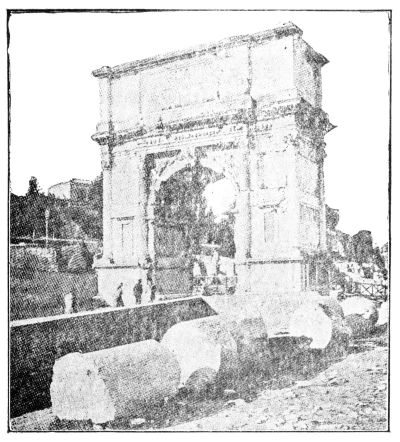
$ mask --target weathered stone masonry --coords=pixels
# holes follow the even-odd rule
[[[154,259],[154,206],[156,194],[161,184],[176,172],[196,162],[221,173],[233,183],[237,193],[235,222],[236,268],[238,279],[237,293],[298,291],[309,287],[308,261],[326,249],[325,203],[323,169],[325,153],[324,135],[333,128],[326,113],[321,110],[321,68],[328,60],[313,50],[302,38],[302,30],[290,23],[281,27],[252,35],[234,37],[212,44],[112,67],[104,67],[93,72],[100,84],[100,119],[94,139],[101,147],[104,182],[104,256],[97,264],[100,292],[107,300],[121,280],[130,291],[140,274],[138,266],[148,255]]]

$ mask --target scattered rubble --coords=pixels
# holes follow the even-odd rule
[[[296,383],[293,387],[276,390],[264,389],[255,400],[239,409],[233,406],[209,416],[196,420],[169,427],[168,431],[331,431],[388,431],[387,412],[387,393],[376,388],[376,384],[387,386],[387,348],[377,347],[372,350],[356,354],[352,354],[312,379]],[[373,376],[366,369],[379,365],[372,370]]]
[[[353,334],[352,354],[343,361],[345,352],[333,351],[337,346],[345,350],[349,341],[349,331],[343,320],[355,316],[375,324],[378,316],[376,310],[364,301],[347,303],[342,307],[333,299],[310,298],[305,304],[288,304],[290,312],[279,325],[281,334],[268,336],[268,317],[252,312],[213,316],[179,323],[170,328],[164,336],[161,343],[146,341],[85,354],[72,353],[56,361],[51,389],[52,413],[58,420],[50,425],[57,427],[65,425],[80,426],[89,425],[93,430],[124,428],[139,429],[160,428],[197,418],[203,405],[216,416],[193,422],[191,429],[221,430],[226,429],[244,430],[251,424],[251,431],[260,429],[305,431],[320,429],[360,429],[352,422],[340,423],[344,408],[359,424],[360,416],[370,416],[376,427],[382,429],[386,424],[386,413],[377,413],[375,401],[386,411],[386,373],[387,345],[385,335],[361,339],[357,329]],[[223,410],[225,419],[232,413],[248,414],[247,421],[240,416],[227,422],[220,416],[220,423],[213,419]],[[373,400],[368,400],[368,395],[361,394],[366,388]],[[343,409],[331,401],[342,402]],[[375,355],[375,359],[369,360],[367,355]],[[327,416],[335,416],[331,423]],[[252,406],[259,402],[260,409]]]
[[[138,427],[131,427],[129,421],[139,416],[132,416],[127,420],[117,420],[100,428],[104,430],[131,430],[206,431],[373,431],[386,431],[388,427],[387,357],[388,359],[387,335],[371,337],[368,342],[363,340],[356,346],[351,346],[348,357],[307,378],[284,376],[285,382],[263,379],[252,397],[246,395],[244,390],[235,390],[240,396],[236,399],[226,399],[222,391],[220,396],[211,395],[200,400],[189,397],[177,399],[171,398],[167,405],[148,409],[139,418],[147,420]],[[60,431],[72,430],[91,431],[94,427],[87,421],[61,421],[56,418],[50,408],[12,419],[11,429],[17,431]],[[250,381],[244,377],[242,387],[246,389]]]

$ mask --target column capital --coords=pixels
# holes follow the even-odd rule
[[[313,106],[303,99],[296,105],[295,116],[295,120],[298,127],[306,134],[313,136],[317,135],[322,137],[336,127],[329,120],[328,114],[321,109]]]
[[[103,171],[106,170],[111,170],[112,168],[113,162],[112,151],[109,147],[108,149],[102,149],[101,154],[101,166]]]
[[[318,163],[322,164],[327,155],[325,150],[326,144],[326,143],[322,141],[316,145],[316,148],[315,155],[317,163]]]
[[[135,160],[136,167],[141,170],[143,169],[144,171],[146,157],[147,153],[145,152],[139,152],[135,151],[133,154],[133,157]]]

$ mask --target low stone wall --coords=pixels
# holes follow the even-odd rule
[[[161,302],[129,308],[107,308],[92,312],[84,312],[69,315],[30,319],[11,322],[10,333],[10,415],[14,417],[36,410],[50,407],[50,388],[53,366],[56,359],[71,352],[90,352],[154,338],[159,341],[170,327],[179,322],[214,315],[215,313],[202,298],[188,298]]]

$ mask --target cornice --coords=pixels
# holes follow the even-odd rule
[[[198,131],[206,129],[212,131],[211,135],[216,136],[215,130],[221,131],[225,126],[231,126],[233,132],[243,131],[243,127],[255,123],[256,132],[264,132],[271,129],[270,120],[293,116],[298,127],[304,135],[313,138],[321,138],[332,129],[336,127],[329,122],[328,114],[321,109],[314,107],[303,99],[295,99],[270,107],[257,110],[254,122],[254,116],[250,108],[240,108],[231,113],[202,115],[196,118],[190,118],[168,123],[159,124],[148,128],[141,126],[132,129],[121,131],[114,131],[110,124],[110,131],[99,132],[93,135],[92,139],[101,145],[120,145],[130,141],[144,140],[163,137],[167,142],[173,135],[194,133],[187,138],[193,138],[208,134],[199,134]]]
[[[307,59],[309,62],[313,62],[321,67],[329,63],[329,61],[326,57],[319,53],[314,50],[307,42],[303,40],[306,46],[305,55]]]
[[[97,132],[91,138],[99,144],[104,145],[108,144],[117,145],[130,141],[134,141],[142,139],[149,139],[153,137],[162,137],[167,140],[173,135],[193,132],[205,129],[214,130],[216,129],[221,130],[228,125],[232,126],[239,131],[243,129],[242,125],[246,123],[250,117],[248,109],[240,109],[233,113],[216,115],[210,114],[191,119],[185,119],[167,124],[163,124],[161,129],[159,125],[150,128],[138,127],[130,130],[110,132],[109,131]]]
[[[278,39],[292,35],[302,36],[302,30],[291,22],[289,22],[275,28],[252,34],[230,37],[220,41],[205,45],[201,45],[188,49],[169,53],[127,63],[111,67],[106,66],[93,71],[92,75],[98,78],[110,78],[128,73],[135,73],[170,63],[175,61],[193,58],[209,53],[216,53],[222,48],[227,48],[244,45],[258,45],[268,40]]]

